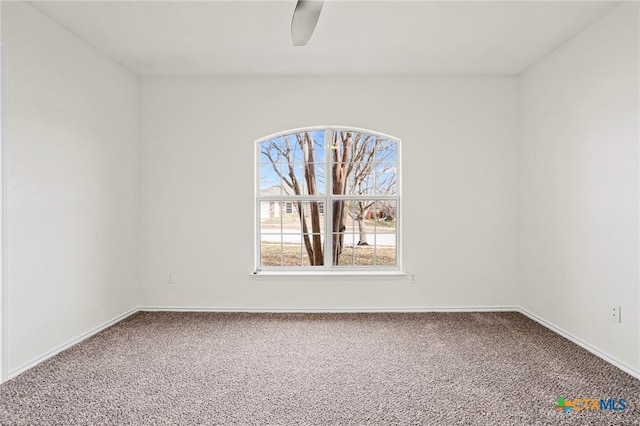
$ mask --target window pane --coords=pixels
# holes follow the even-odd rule
[[[324,214],[320,214],[318,206],[320,202],[313,201],[301,202],[282,200],[270,200],[260,202],[260,216],[261,266],[305,266],[322,265],[324,257]],[[303,214],[301,218],[299,214],[300,210]]]
[[[281,242],[265,242],[264,238],[261,244],[261,266],[302,266],[303,246],[298,236],[298,241],[295,241],[295,239],[287,238],[287,236],[281,236],[283,237]]]
[[[375,263],[379,266],[397,266],[396,234],[380,234],[376,235],[375,254]]]
[[[282,232],[286,234],[294,234],[299,235],[304,232],[309,233],[320,233],[324,232],[325,217],[324,213],[320,213],[319,206],[322,202],[312,201],[282,201],[282,226]]]
[[[303,247],[298,236],[298,241],[287,241],[290,239],[282,237],[285,242],[283,245],[283,266],[302,266],[302,255]]]
[[[335,266],[372,266],[375,262],[375,249],[374,245],[357,245],[358,235],[356,234],[345,234],[343,240],[342,249],[339,254],[338,259],[339,263]]]
[[[281,247],[282,247],[280,242],[265,242],[264,239],[261,243],[261,259],[260,266],[282,266],[282,254]]]
[[[333,260],[335,266],[343,266],[347,265],[360,266],[370,265],[393,266],[397,264],[396,235],[397,218],[396,220],[397,204],[396,200],[358,200],[340,200],[333,203],[334,213],[332,220],[332,229],[334,249]]]
[[[283,262],[282,241],[282,225],[283,203],[279,201],[264,201],[260,203],[260,232],[261,254],[261,266],[282,266]]]
[[[325,185],[325,172],[324,131],[315,131],[311,132],[301,132],[276,138],[260,143],[260,195],[315,195],[324,193]]]
[[[346,227],[345,232],[352,232],[357,235],[356,242],[359,245],[366,245],[370,236],[375,232],[375,227],[374,213],[375,201],[369,200],[346,200],[335,202],[343,216],[343,222]]]
[[[370,220],[369,225],[374,227],[377,234],[392,233],[396,233],[397,221],[397,202],[394,200],[377,200],[370,207],[367,214]]]
[[[397,202],[394,200],[377,200],[372,205],[370,211],[370,217],[375,230],[374,238],[375,246],[375,263],[379,266],[397,266],[397,238],[396,234],[397,228]]]
[[[282,137],[282,144],[285,149],[290,149],[291,153],[290,160],[294,163],[300,163],[304,162],[315,163],[324,163],[325,159],[324,144],[324,130],[320,130],[318,131],[302,132],[296,133]]]
[[[282,224],[283,206],[281,201],[262,201],[260,204],[260,230],[262,234],[274,233],[279,235],[282,231]]]
[[[397,163],[397,142],[382,138],[377,138],[375,143],[376,157],[376,163]]]
[[[294,235],[282,235],[280,240],[280,236],[270,235],[263,236],[261,244],[261,266],[287,266],[291,267],[308,266],[323,266],[323,252],[322,247],[325,241],[320,234],[311,234],[306,236]],[[321,248],[316,251],[317,248]]]
[[[332,179],[330,188],[331,194],[338,195],[346,195],[349,191],[349,177],[350,175],[348,170],[349,164],[347,163],[333,163],[331,166]]]
[[[260,166],[260,196],[277,195],[282,195],[281,180],[279,174],[281,170],[281,164],[261,163]],[[275,167],[278,170],[274,170],[274,165]]]
[[[357,250],[360,248],[366,247],[373,244],[373,239],[375,235],[375,221],[371,215],[372,208],[376,202],[369,200],[340,200],[333,203],[332,229],[334,249],[333,258],[334,265],[342,265],[347,264],[358,265],[373,264],[373,250]]]
[[[375,194],[375,179],[374,167],[376,162],[375,151],[375,136],[354,132],[353,143],[353,154],[348,168],[349,172],[349,176],[346,195],[368,195]]]
[[[335,265],[333,266],[352,266],[354,261],[353,260],[354,251],[352,246],[348,246],[350,247],[343,247],[339,254],[338,262],[333,264]]]
[[[325,192],[325,170],[324,163],[293,163],[291,170],[286,163],[283,167],[285,174],[283,181],[285,182],[284,187],[289,189],[289,193],[295,195],[323,195]],[[293,172],[293,177],[289,174]]]
[[[322,266],[324,262],[324,239],[322,234],[309,234],[302,236],[302,266]]]
[[[377,163],[375,171],[375,195],[397,195],[397,170],[396,163]]]
[[[332,193],[336,195],[394,195],[397,191],[397,147],[395,142],[380,138],[376,136],[352,131],[335,131],[332,135],[332,150],[331,154],[332,164]]]
[[[316,162],[317,163],[310,163],[306,165],[306,170],[302,169],[303,184],[303,193],[306,195],[325,195],[325,164]]]
[[[276,138],[262,142],[259,147],[260,151],[259,155],[260,167],[259,171],[260,191],[260,195],[282,195],[282,181],[283,165],[284,159],[283,154],[284,150],[282,137]]]

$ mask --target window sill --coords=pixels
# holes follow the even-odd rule
[[[253,278],[260,279],[330,279],[334,278],[351,279],[402,279],[407,277],[407,272],[391,270],[373,271],[366,270],[360,271],[288,271],[264,270],[259,272],[250,274]]]

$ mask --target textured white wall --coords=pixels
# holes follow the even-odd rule
[[[516,78],[205,78],[141,79],[141,241],[140,250],[141,306],[256,308],[324,308],[494,306],[514,306],[516,270],[516,144],[517,107]],[[403,139],[404,268],[417,274],[417,284],[395,279],[356,280],[332,279],[261,280],[248,276],[253,269],[253,243],[254,140],[277,131],[311,125],[348,125],[380,131]],[[175,272],[177,284],[166,284],[168,271]]]
[[[619,7],[527,71],[520,79],[520,135],[519,164],[520,176],[519,225],[519,300],[523,307],[640,372],[639,323],[639,81],[638,3],[627,3]],[[622,305],[622,324],[616,324],[608,319],[609,305]]]
[[[8,218],[8,323],[9,371],[14,370],[135,306],[137,294],[137,123],[138,91],[137,78],[98,53],[89,46],[24,3],[3,2],[3,42],[5,47],[7,80]]]

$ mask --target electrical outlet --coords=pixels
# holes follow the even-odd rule
[[[610,305],[609,312],[609,319],[614,322],[619,323],[621,323],[621,307],[616,305]]]
[[[417,282],[416,275],[415,273],[410,273],[409,276],[409,282],[411,283],[415,283]]]
[[[167,283],[172,284],[176,283],[175,282],[175,274],[173,272],[169,272],[168,274]]]

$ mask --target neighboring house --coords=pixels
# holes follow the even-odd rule
[[[260,207],[260,213],[261,221],[270,218],[280,217],[281,210],[284,210],[284,214],[294,214],[293,202],[271,201],[262,201]],[[291,190],[288,188],[280,185],[276,185],[260,191],[260,196],[269,196],[292,195]]]
[[[364,215],[365,219],[373,219],[377,217],[379,219],[383,219],[386,221],[390,221],[395,220],[396,214],[396,206],[386,203],[377,201],[369,208]]]
[[[281,210],[284,215],[297,214],[294,203],[290,201],[261,201],[260,210],[260,216],[261,220],[280,217]],[[276,197],[282,195],[294,195],[291,191],[291,189],[285,186],[276,185],[260,191],[260,197],[272,196]],[[320,202],[318,205],[320,214],[324,214],[324,203]]]

